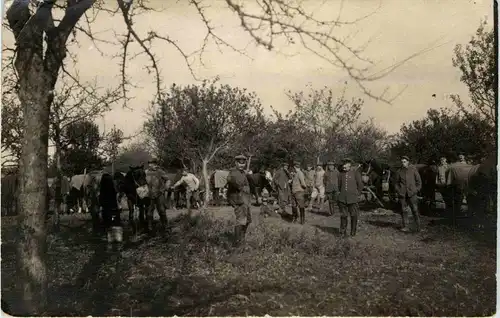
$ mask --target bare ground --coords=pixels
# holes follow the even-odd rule
[[[63,216],[61,233],[48,235],[49,306],[47,315],[81,316],[147,316],[268,315],[387,316],[492,316],[496,311],[496,238],[493,231],[474,232],[451,227],[441,219],[424,217],[425,232],[418,234],[405,234],[398,231],[399,214],[363,212],[356,238],[343,239],[338,236],[339,216],[330,217],[319,213],[306,213],[306,226],[292,224],[278,217],[263,218],[258,216],[258,208],[253,208],[254,221],[249,229],[246,248],[235,252],[230,246],[233,216],[231,207],[211,208],[208,213],[188,218],[179,212],[169,211],[171,236],[144,238],[134,244],[127,239],[119,250],[108,250],[105,242],[91,238],[88,215]],[[5,216],[2,220],[2,304],[6,303],[14,315],[19,293],[15,269],[15,218]]]

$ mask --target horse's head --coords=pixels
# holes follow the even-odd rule
[[[129,171],[127,174],[132,180],[136,186],[136,187],[141,186],[147,184],[146,178],[146,174],[145,170],[144,165],[139,165],[141,166],[129,166]]]

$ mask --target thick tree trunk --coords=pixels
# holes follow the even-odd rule
[[[23,294],[23,306],[17,314],[26,315],[38,315],[43,314],[47,303],[46,295],[47,285],[47,271],[45,261],[46,251],[46,225],[45,220],[47,192],[49,114],[50,110],[49,91],[44,85],[43,71],[39,65],[33,65],[28,80],[20,87],[19,96],[24,109],[24,129],[22,154],[20,162],[20,181],[19,202],[17,255],[20,284]]]
[[[207,209],[210,198],[210,187],[208,169],[208,160],[205,160],[205,158],[202,162],[202,170],[205,186],[205,194],[204,192],[205,197],[203,206],[204,210]]]

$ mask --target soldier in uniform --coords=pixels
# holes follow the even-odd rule
[[[333,216],[335,209],[335,204],[336,198],[338,194],[339,189],[338,180],[338,175],[339,173],[335,166],[335,162],[329,161],[327,164],[327,169],[324,176],[325,190],[326,197],[328,201],[329,205],[329,214]]]
[[[408,156],[401,156],[401,167],[397,170],[395,189],[399,199],[402,218],[402,226],[401,231],[405,232],[409,232],[408,223],[408,214],[407,207],[409,205],[413,215],[416,227],[416,231],[419,232],[421,228],[420,217],[418,206],[418,199],[417,194],[421,189],[422,183],[420,175],[415,166],[410,164]]]
[[[283,163],[282,167],[276,172],[273,179],[277,193],[278,199],[278,203],[280,207],[282,214],[286,214],[286,207],[290,194],[290,183],[291,175],[288,169],[288,163]]]
[[[303,172],[300,168],[300,163],[295,160],[294,165],[295,174],[293,174],[291,191],[292,189],[292,212],[293,222],[296,223],[298,215],[297,210],[301,211],[300,212],[300,223],[303,224],[305,223],[305,192],[307,185],[305,180],[305,176]]]
[[[356,236],[359,209],[358,204],[360,195],[363,188],[363,184],[361,176],[358,170],[351,170],[352,160],[350,159],[344,159],[343,164],[343,171],[338,174],[338,186],[339,188],[338,201],[341,217],[340,231],[343,236],[347,236],[347,230],[348,216],[350,216],[351,222],[351,236]]]
[[[227,186],[228,184],[227,195],[228,201],[233,208],[236,217],[235,234],[235,245],[239,246],[245,237],[248,227],[252,220],[250,211],[251,201],[251,196],[249,183],[245,171],[245,166],[248,159],[243,155],[239,155],[235,157],[236,167],[231,169],[227,178]]]
[[[156,209],[160,219],[162,231],[166,231],[166,226],[168,222],[166,211],[166,202],[165,193],[171,185],[171,182],[166,174],[166,172],[159,167],[157,158],[152,158],[148,163],[148,167],[146,171],[146,178],[149,189],[150,203],[147,212],[148,229],[152,230],[153,216],[154,210]]]

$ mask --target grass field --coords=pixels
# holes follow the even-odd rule
[[[179,212],[169,212],[171,234],[168,238],[162,237],[145,238],[133,244],[127,240],[119,251],[106,250],[106,243],[92,240],[88,215],[63,216],[61,232],[48,237],[49,305],[48,315],[85,316],[90,315],[155,316],[260,315],[285,316],[294,315],[361,316],[367,315],[474,316],[492,316],[496,307],[496,237],[490,233],[475,233],[452,228],[440,219],[424,217],[424,233],[407,234],[397,231],[400,216],[390,212],[383,214],[363,211],[357,237],[346,239],[338,237],[339,215],[331,217],[316,213],[306,213],[306,225],[291,224],[278,217],[260,218],[257,208],[253,208],[254,221],[249,229],[246,247],[236,254],[230,246],[233,214],[230,207],[211,208],[207,213],[188,218]],[[4,216],[2,223],[2,298],[14,309],[18,292],[15,269],[15,219]]]

